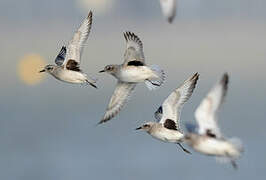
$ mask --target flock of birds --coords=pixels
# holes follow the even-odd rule
[[[181,129],[180,124],[180,116],[183,105],[189,100],[195,88],[200,75],[196,73],[190,77],[179,87],[172,92],[165,100],[155,113],[156,122],[148,122],[135,129],[138,130],[143,130],[155,138],[162,141],[177,144],[185,152],[190,154],[190,151],[183,147],[182,143],[184,143],[196,151],[206,155],[214,156],[223,162],[231,162],[234,168],[237,168],[236,160],[241,156],[243,149],[240,139],[235,138],[227,139],[221,133],[217,123],[217,113],[227,93],[229,77],[227,73],[222,76],[221,80],[216,83],[198,107],[195,113],[195,117],[198,125],[189,124],[185,124],[187,131],[185,134]],[[131,32],[125,32],[124,37],[126,41],[126,49],[124,55],[124,63],[117,65],[118,64],[107,65],[100,73],[105,72],[113,76],[117,79],[117,85],[107,107],[105,114],[99,124],[105,123],[116,116],[124,106],[132,92],[138,83],[144,82],[149,90],[153,90],[161,86],[165,79],[165,72],[157,66],[148,66],[145,61],[142,42],[138,36]],[[92,11],[88,15],[70,41],[67,46],[63,46],[60,51],[55,60],[56,65],[47,65],[41,72],[47,72],[59,80],[70,83],[91,85],[92,87],[97,88],[96,84],[96,80],[87,76],[80,68],[81,57],[85,43],[88,38],[92,24]],[[168,20],[171,22],[174,16],[170,16],[167,11],[163,12],[169,16]],[[168,0],[161,0],[162,5],[169,8],[169,4],[163,4]],[[170,0],[170,2],[175,4],[175,0]]]

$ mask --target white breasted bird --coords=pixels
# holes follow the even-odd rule
[[[143,45],[140,39],[134,33],[130,32],[125,32],[124,35],[126,42],[126,48],[124,56],[124,60],[123,64],[118,65],[114,64],[106,66],[100,73],[105,72],[115,77],[118,81],[114,92],[111,98],[105,114],[99,124],[106,122],[117,115],[123,107],[137,84],[138,83],[145,82],[146,86],[151,90],[155,89],[161,86],[165,79],[164,71],[157,66],[150,66],[146,65],[144,55],[143,49]]]
[[[210,91],[207,95],[202,101],[195,113],[195,117],[198,124],[198,128],[190,124],[186,124],[187,128],[189,132],[184,136],[184,142],[190,146],[196,151],[206,155],[215,156],[221,160],[230,161],[234,168],[238,168],[235,160],[240,157],[241,153],[243,152],[243,148],[241,142],[236,138],[227,139],[223,137],[218,126],[217,121],[217,113],[227,93],[229,77],[228,74],[224,74],[222,78]]]
[[[55,60],[56,65],[48,65],[42,70],[39,72],[46,72],[50,74],[60,81],[77,84],[88,84],[94,87],[95,88],[97,88],[95,84],[96,83],[93,79],[88,77],[80,68],[81,57],[83,49],[85,45],[85,43],[88,38],[90,32],[92,21],[92,12],[90,11],[88,15],[79,28],[74,34],[73,38],[72,38],[67,46],[63,46]]]
[[[155,113],[155,117],[159,122],[150,122],[146,123],[135,130],[144,130],[153,137],[159,140],[166,142],[175,143],[179,145],[185,152],[190,153],[189,151],[184,148],[181,144],[184,135],[181,129],[180,124],[180,117],[183,106],[188,100],[191,96],[196,86],[197,81],[199,77],[198,72],[184,82],[181,86],[173,91],[165,100]]]

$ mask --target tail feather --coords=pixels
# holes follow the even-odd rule
[[[236,137],[232,137],[234,138],[230,138],[229,141],[230,142],[233,144],[240,153],[244,152],[244,149],[242,141],[238,138]]]
[[[154,90],[160,87],[164,83],[165,79],[165,74],[163,70],[161,69],[160,68],[160,67],[156,65],[152,65],[151,68],[156,74],[159,78],[154,80],[155,79],[149,79],[145,81],[145,83],[148,89],[150,90]]]

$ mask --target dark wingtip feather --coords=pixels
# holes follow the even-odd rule
[[[123,33],[126,40],[127,41],[131,40],[137,43],[142,47],[143,47],[142,41],[140,39],[137,35],[132,32],[128,31],[127,31]]]
[[[199,78],[199,73],[198,72],[196,73],[192,76],[191,80],[197,81]]]
[[[92,19],[92,15],[93,15],[92,11],[89,11],[87,18],[90,19]]]
[[[227,87],[229,82],[229,77],[228,73],[224,73],[223,78],[222,76],[221,83],[226,87]]]
[[[227,96],[226,95],[228,89],[229,77],[228,73],[224,73],[224,74],[220,82],[223,88],[223,96]]]
[[[96,124],[99,125],[100,125],[104,123],[106,121],[101,120],[101,121]]]
[[[91,10],[88,14],[87,18],[88,20],[89,32],[91,27],[91,26],[93,18],[92,20],[92,18],[93,14]]]
[[[167,19],[168,23],[172,24],[173,22],[174,17],[173,16],[168,18]]]
[[[123,34],[126,41],[128,41],[127,37],[127,33],[126,35],[127,32],[124,32]]]
[[[101,121],[96,124],[99,125],[100,125],[108,121],[109,120],[103,119]]]
[[[191,87],[193,91],[195,87],[199,78],[199,73],[195,73],[191,78],[190,81],[192,81],[192,84]]]
[[[99,123],[98,121],[98,125],[105,123],[114,117],[115,116],[110,116],[107,118],[103,118]]]

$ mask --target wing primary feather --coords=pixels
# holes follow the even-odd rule
[[[131,40],[135,42],[142,48],[143,48],[143,44],[139,37],[133,33],[129,31],[126,31],[124,34],[124,35],[126,42],[127,42]]]
[[[229,75],[226,73],[225,73],[222,78],[220,82],[220,84],[221,84],[223,89],[222,94],[222,98],[221,102],[222,104],[225,98],[224,97],[226,96],[228,88],[229,79]]]
[[[143,44],[139,37],[133,33],[129,31],[127,31],[123,33],[126,43],[126,49],[124,55],[124,61],[123,65],[126,66],[127,66],[130,61],[138,61],[145,65],[145,59],[143,49]]]

